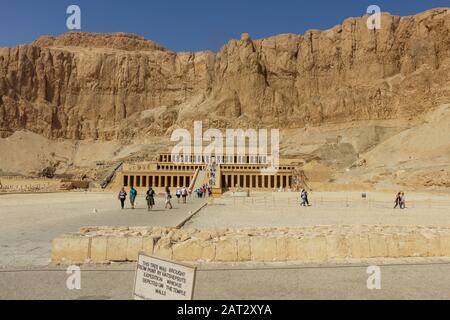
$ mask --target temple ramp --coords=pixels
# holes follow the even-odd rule
[[[195,190],[201,187],[208,182],[207,179],[207,172],[204,170],[199,170],[198,174],[193,184],[192,190],[194,191]]]

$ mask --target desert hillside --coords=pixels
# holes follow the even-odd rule
[[[179,127],[192,128],[193,120],[203,120],[204,127],[228,128],[233,127],[273,127],[282,129],[281,152],[283,156],[302,160],[313,184],[357,183],[390,188],[390,183],[411,186],[445,188],[450,186],[447,179],[450,165],[449,136],[450,70],[450,8],[432,10],[413,16],[399,17],[383,13],[381,30],[369,30],[366,26],[367,17],[349,18],[340,25],[325,31],[311,30],[302,35],[286,34],[263,39],[253,39],[247,34],[225,44],[219,52],[172,52],[160,45],[135,35],[123,34],[67,33],[57,37],[45,36],[28,45],[0,50],[0,174],[37,174],[47,166],[55,166],[60,173],[75,172],[93,172],[99,167],[125,159],[150,157],[157,152],[168,149],[170,132]]]

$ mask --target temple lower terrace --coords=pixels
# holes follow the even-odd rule
[[[161,190],[166,187],[175,188],[184,186],[192,190],[206,184],[212,186],[214,195],[219,196],[227,191],[236,191],[243,190],[250,191],[297,190],[305,185],[307,180],[302,171],[299,163],[281,158],[274,174],[265,174],[264,170],[269,168],[266,157],[237,156],[209,159],[209,157],[194,155],[175,160],[171,154],[160,154],[155,161],[135,163],[125,163],[115,179],[114,188],[134,186],[141,189],[151,187]]]

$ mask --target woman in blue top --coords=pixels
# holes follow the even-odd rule
[[[137,190],[132,186],[130,190],[130,198],[131,208],[134,209],[135,209],[135,202],[137,195]]]

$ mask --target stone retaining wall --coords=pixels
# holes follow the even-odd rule
[[[52,262],[57,263],[95,263],[136,261],[139,252],[179,261],[229,262],[272,261],[288,261],[321,263],[341,259],[358,258],[437,257],[450,257],[450,227],[382,226],[320,226],[317,227],[257,229],[208,229],[200,230],[192,229],[184,230],[155,227],[115,228],[106,227],[94,228],[83,228],[79,233],[63,235],[53,240],[52,249]]]

